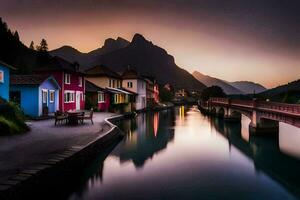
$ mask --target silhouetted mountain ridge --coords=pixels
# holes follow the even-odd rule
[[[185,70],[177,66],[174,61],[174,57],[168,54],[167,51],[162,48],[155,45],[150,41],[146,40],[141,34],[135,34],[130,44],[124,48],[102,55],[93,65],[100,64],[105,65],[118,72],[122,72],[129,66],[133,67],[136,70],[142,75],[155,77],[161,84],[170,83],[176,88],[182,88],[194,90],[201,90],[207,87],[197,80],[189,73]]]
[[[244,93],[240,90],[234,87],[225,81],[220,79],[215,78],[207,75],[205,75],[197,71],[194,71],[193,74],[194,77],[199,81],[203,83],[208,87],[213,86],[218,86],[222,88],[225,93],[229,95],[236,94],[242,94]]]
[[[83,53],[74,48],[70,46],[63,46],[57,49],[50,51],[51,56],[58,56],[72,63],[77,62],[84,68],[90,67],[96,60],[104,54],[126,47],[130,42],[120,37],[116,39],[110,38],[106,39],[103,46],[87,53]]]
[[[243,93],[248,94],[259,93],[266,91],[266,88],[260,84],[249,81],[236,81],[234,82],[229,82],[229,84],[230,84],[234,87],[242,91]]]
[[[47,53],[38,52],[34,50],[28,48],[20,41],[18,33],[15,31],[11,31],[8,27],[6,23],[2,21],[1,17],[0,19],[0,60],[1,60],[19,69],[18,71],[11,71],[14,73],[30,73],[33,68],[40,66],[45,62],[47,62],[48,58],[48,57]]]
[[[300,103],[300,79],[295,81],[294,81],[287,84],[276,87],[265,91],[257,95],[257,97],[262,98],[271,99],[269,100],[274,101],[288,103]]]

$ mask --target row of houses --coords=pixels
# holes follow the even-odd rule
[[[10,75],[10,71],[15,69],[10,65],[0,62],[0,95],[3,99],[17,102],[26,114],[33,117],[47,115],[58,110],[63,111],[88,109],[93,108],[102,111],[125,112],[129,112],[137,110],[143,110],[150,106],[157,104],[159,101],[159,94],[158,85],[153,78],[140,76],[135,70],[128,68],[123,73],[118,73],[113,71],[107,67],[99,65],[91,68],[83,72],[79,71],[79,66],[68,62],[58,57],[52,57],[50,63],[34,71],[34,74],[28,75]]]

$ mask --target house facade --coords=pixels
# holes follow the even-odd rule
[[[111,94],[103,88],[99,87],[91,82],[86,80],[85,83],[86,106],[84,106],[88,109],[93,108],[95,108],[100,111],[108,111],[110,106],[111,100]]]
[[[59,85],[61,89],[59,93],[59,111],[79,110],[83,110],[85,106],[85,101],[84,97],[85,91],[85,83],[84,74],[80,73],[77,66],[66,61],[61,58],[57,57],[53,57],[49,65],[43,67],[36,71],[41,74],[45,74],[53,76]]]
[[[154,101],[155,103],[159,103],[160,102],[159,91],[159,84],[158,83],[154,83],[153,89],[154,89],[153,95]]]
[[[38,117],[43,116],[56,112],[59,108],[59,92],[61,88],[54,78],[53,76],[43,75],[12,75],[10,79],[11,83],[10,88],[10,100],[15,102],[19,104],[24,113],[32,117]]]
[[[11,66],[1,61],[0,62],[0,97],[7,101],[9,100],[9,89],[10,83],[9,85],[10,79],[10,70],[12,69],[16,69]]]
[[[110,111],[119,112],[131,112],[134,108],[133,109],[134,97],[135,93],[125,90],[127,89],[122,88],[122,77],[117,73],[105,66],[99,65],[94,67],[93,67],[85,71],[86,79],[88,81],[101,88],[104,88],[107,93],[108,93],[110,101],[109,105],[109,109]]]
[[[141,110],[146,109],[147,105],[147,98],[146,89],[147,83],[144,78],[140,77],[136,71],[128,68],[128,69],[123,72],[122,77],[123,81],[122,82],[122,87],[127,90],[136,94],[135,101],[135,109],[137,110]]]
[[[156,82],[154,78],[150,77],[147,77],[145,78],[146,82],[147,105],[150,106],[152,106],[158,103],[159,103],[160,99],[159,98],[159,86]]]

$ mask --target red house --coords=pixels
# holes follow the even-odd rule
[[[59,85],[61,89],[59,93],[59,110],[61,111],[76,110],[80,110],[84,109],[85,103],[84,97],[85,91],[85,86],[84,75],[79,72],[79,66],[75,64],[70,63],[67,61],[59,57],[53,57],[50,62],[50,63],[42,67],[35,72],[45,74],[51,75],[55,78]]]

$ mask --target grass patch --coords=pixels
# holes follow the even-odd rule
[[[29,129],[25,122],[25,118],[24,114],[21,110],[18,105],[12,102],[1,102],[0,107],[0,135],[5,135],[18,134],[23,133],[29,130]]]

